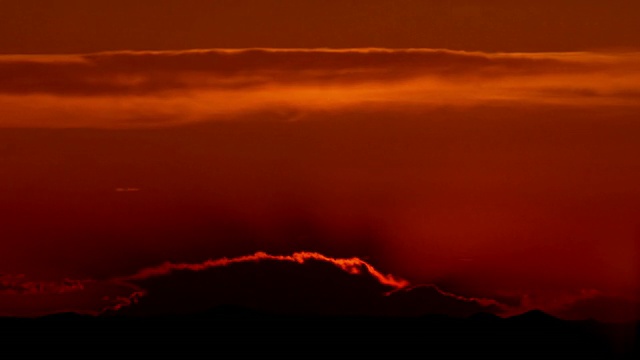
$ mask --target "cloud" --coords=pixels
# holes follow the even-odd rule
[[[423,76],[492,78],[519,75],[583,73],[587,71],[610,70],[612,64],[605,58],[600,59],[587,55],[570,57],[560,54],[491,54],[445,50],[411,49],[403,50],[369,49],[333,50],[325,49],[248,49],[244,50],[209,50],[142,52],[109,52],[80,55],[0,57],[0,91],[10,94],[24,94],[39,93],[80,95],[123,94],[136,95],[197,88],[222,89],[244,89],[275,84],[315,84],[332,83],[341,84],[398,81]]]
[[[50,281],[26,280],[25,276],[4,274],[0,279],[0,316],[36,316],[69,311],[97,315],[106,313],[134,316],[196,313],[225,305],[232,305],[270,312],[292,314],[339,315],[416,316],[434,313],[456,316],[467,316],[482,311],[499,313],[504,305],[492,299],[466,297],[447,292],[434,285],[412,285],[404,279],[382,272],[360,258],[334,258],[313,252],[299,252],[288,255],[271,255],[261,251],[251,255],[209,260],[198,263],[176,263],[166,262],[157,266],[144,268],[130,275],[97,279]]]
[[[596,106],[637,106],[640,78],[640,55],[636,53],[488,53],[424,49],[306,49],[257,49],[229,50],[213,50],[113,52],[72,55],[0,56],[0,105],[4,111],[0,126],[25,127],[130,127],[173,125],[233,117],[251,112],[270,110],[290,110],[304,112],[332,109],[383,107],[411,107],[466,106],[497,102],[514,106],[537,104]]]
[[[299,252],[288,255],[271,255],[261,251],[251,255],[214,259],[196,263],[178,263],[166,262],[156,266],[144,268],[132,274],[101,279],[46,281],[29,280],[23,275],[3,274],[0,278],[0,304],[3,309],[0,315],[35,316],[68,311],[98,315],[102,314],[132,316],[184,314],[205,312],[219,306],[233,305],[255,310],[285,314],[331,315],[414,316],[433,314],[465,317],[481,312],[488,312],[507,317],[528,311],[538,309],[563,319],[574,320],[592,319],[609,322],[626,322],[640,317],[640,302],[634,297],[587,289],[572,293],[526,294],[511,294],[520,301],[508,301],[509,296],[471,296],[447,291],[434,284],[412,284],[402,278],[381,272],[364,260],[357,258],[334,258],[313,252]]]
[[[88,280],[63,279],[62,281],[35,281],[27,279],[24,275],[0,274],[0,294],[60,294],[70,292],[83,291]]]
[[[130,295],[133,291],[130,284],[123,284],[108,280],[80,279],[44,280],[30,278],[24,275],[2,274],[0,278],[0,316],[12,316],[31,317],[63,312],[73,312],[98,315],[104,307],[122,303],[124,298]]]
[[[332,264],[346,272],[352,274],[361,274],[365,272],[372,276],[381,284],[392,288],[399,289],[406,287],[410,284],[405,280],[395,278],[391,275],[384,275],[378,271],[372,266],[366,262],[358,258],[340,259],[331,258],[318,253],[310,252],[298,252],[289,256],[275,255],[270,255],[263,252],[258,252],[252,255],[238,257],[229,259],[225,258],[213,260],[208,260],[202,263],[191,264],[185,263],[176,264],[167,262],[157,267],[144,268],[135,274],[121,278],[122,281],[138,281],[161,275],[168,275],[176,271],[202,271],[210,268],[214,268],[238,263],[251,262],[255,262],[265,260],[271,260],[303,264],[310,261],[320,261]]]
[[[570,290],[566,288],[565,290],[547,291],[514,291],[510,292],[498,291],[493,291],[495,299],[504,305],[502,315],[507,317],[533,310],[540,310],[562,319],[569,320],[582,320],[591,319],[604,322],[626,322],[640,320],[640,302],[637,296],[629,293],[619,293],[610,290],[606,291],[590,288],[586,288]]]
[[[614,322],[627,322],[633,319],[640,319],[640,301],[636,298],[628,296],[610,294],[594,293],[587,296],[577,298],[572,302],[566,304],[554,312],[555,315],[567,319],[596,319],[601,321]]]
[[[165,263],[159,266],[144,269],[134,274],[116,280],[131,283],[139,288],[131,296],[109,310],[128,315],[150,315],[199,312],[223,305],[236,305],[269,312],[294,314],[414,316],[435,313],[456,316],[466,316],[482,311],[498,312],[501,305],[492,299],[467,298],[446,292],[433,285],[409,286],[408,282],[393,276],[383,274],[366,262],[358,258],[336,259],[316,253],[301,252],[286,256],[280,256],[261,253],[229,259],[225,258],[192,264]]]

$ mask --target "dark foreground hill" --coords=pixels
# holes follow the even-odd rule
[[[633,359],[638,355],[638,324],[607,324],[590,321],[566,321],[535,311],[505,319],[489,314],[477,314],[467,318],[455,318],[437,315],[407,318],[280,316],[231,307],[222,307],[200,314],[146,318],[118,317],[97,317],[66,313],[31,319],[19,318],[0,318],[1,359],[22,358],[103,358],[120,359],[125,358],[174,359],[278,358],[299,359],[377,358],[392,359],[594,359]]]

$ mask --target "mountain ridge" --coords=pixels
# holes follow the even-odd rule
[[[640,323],[614,325],[603,323],[572,321],[557,318],[539,310],[535,310],[505,318],[489,313],[479,313],[466,317],[456,317],[436,314],[402,317],[356,316],[284,315],[230,305],[216,307],[201,313],[141,317],[112,315],[94,316],[69,312],[31,318],[0,317],[1,353],[8,352],[12,354],[30,352],[62,355],[77,354],[78,344],[115,356],[123,353],[131,347],[157,358],[183,358],[213,349],[222,358],[240,355],[253,358],[271,356],[303,358],[320,356],[327,357],[340,353],[358,354],[366,358],[382,355],[402,359],[422,355],[440,358],[522,358],[631,359],[638,355]],[[301,353],[293,348],[305,349]]]

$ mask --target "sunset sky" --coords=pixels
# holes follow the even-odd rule
[[[232,303],[268,310],[313,313],[413,314],[434,313],[465,315],[484,310],[505,316],[537,308],[563,318],[619,321],[640,317],[640,1],[541,0],[379,0],[73,1],[0,0],[0,315],[32,316],[67,311],[134,314],[179,313]]]

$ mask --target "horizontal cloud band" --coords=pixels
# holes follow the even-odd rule
[[[417,77],[432,76],[455,78],[463,77],[486,78],[548,74],[572,74],[599,71],[616,71],[621,66],[638,70],[636,54],[623,56],[586,54],[490,54],[442,50],[396,50],[374,49],[332,50],[295,50],[250,49],[246,50],[202,50],[171,52],[119,52],[58,56],[0,56],[0,92],[8,94],[30,94],[35,93],[89,95],[120,94],[144,94],[197,88],[220,89],[242,89],[275,84],[347,84],[372,81],[383,82],[405,80]]]
[[[251,255],[210,260],[199,263],[175,263],[167,262],[157,266],[142,269],[134,274],[101,280],[89,279],[39,282],[28,280],[23,276],[3,275],[0,279],[0,301],[14,300],[13,308],[25,296],[31,296],[30,302],[45,301],[62,294],[67,297],[57,311],[69,310],[97,314],[126,312],[133,308],[133,314],[139,314],[138,304],[149,296],[154,300],[175,305],[177,297],[181,299],[183,307],[200,306],[204,309],[229,296],[237,296],[237,290],[221,288],[219,284],[221,277],[235,283],[241,288],[256,288],[263,292],[261,297],[249,300],[256,300],[259,307],[262,300],[275,296],[283,303],[312,292],[329,295],[329,299],[348,302],[349,298],[363,304],[375,303],[388,296],[394,300],[392,311],[406,311],[425,312],[437,310],[447,312],[449,308],[458,311],[479,311],[484,308],[493,311],[502,310],[502,305],[493,299],[465,297],[444,291],[434,285],[410,286],[408,281],[389,275],[383,274],[370,264],[358,258],[333,258],[314,252],[299,252],[288,255],[271,255],[261,251]],[[267,274],[267,278],[257,283],[242,283],[243,277],[234,271],[244,264],[257,266],[260,273]],[[323,285],[310,283],[299,286],[292,286],[309,275],[336,280]],[[212,287],[217,293],[205,292],[210,298],[181,293],[172,289],[180,288],[183,292],[198,291]],[[278,278],[273,270],[282,265],[287,266],[288,276]],[[87,303],[85,291],[92,295],[94,303]],[[184,283],[189,283],[193,277],[199,280],[185,288]],[[447,308],[429,309],[433,303]],[[269,290],[283,290],[276,284],[284,284],[286,291],[264,291]],[[168,313],[182,309],[164,308]],[[102,310],[98,310],[105,302],[109,304]],[[198,278],[197,273],[205,274],[203,278]],[[143,304],[142,313],[147,310]],[[166,296],[176,298],[162,299]],[[423,305],[422,300],[430,302]],[[248,300],[241,297],[239,301]]]
[[[600,317],[606,321],[617,321],[628,319],[638,308],[637,300],[603,294],[595,290],[585,290],[581,293],[531,302],[530,296],[524,294],[521,304],[507,305],[490,298],[464,296],[444,290],[433,284],[412,285],[407,281],[391,275],[385,275],[370,264],[358,258],[333,258],[314,252],[300,252],[289,255],[271,255],[261,251],[251,255],[207,260],[200,263],[178,263],[166,262],[157,266],[142,269],[130,275],[98,280],[94,279],[51,281],[32,281],[21,275],[0,275],[0,305],[12,310],[14,315],[29,315],[31,310],[19,306],[38,305],[42,302],[47,304],[48,313],[71,311],[96,315],[149,315],[148,311],[162,311],[158,314],[184,311],[193,307],[206,310],[210,306],[221,305],[220,300],[235,296],[240,304],[249,299],[251,305],[260,306],[260,301],[276,298],[278,303],[297,302],[300,295],[330,294],[314,306],[325,304],[321,301],[356,301],[357,307],[370,314],[420,315],[432,312],[457,316],[466,316],[482,310],[504,316],[510,316],[533,309],[543,309],[561,317],[573,319]],[[251,299],[241,298],[247,294],[234,289],[220,288],[220,280],[235,282],[246,280],[235,271],[244,265],[253,265],[259,273],[268,275],[258,283],[237,283],[238,288],[252,289],[254,285],[262,297]],[[293,285],[313,274],[336,280],[325,284],[309,283],[301,287]],[[272,270],[286,264],[290,277],[276,277],[277,273]],[[597,307],[603,302],[614,307],[608,312],[603,312]],[[345,287],[343,281],[349,277],[356,281]],[[32,314],[43,315],[48,314],[39,308]],[[621,305],[618,313],[612,310]],[[145,301],[151,297],[151,306]],[[264,290],[277,290],[275,294]],[[273,285],[283,284],[284,288]]]
[[[424,49],[393,50],[389,49],[256,49],[234,50],[206,50],[143,52],[113,52],[73,55],[0,55],[0,105],[5,111],[0,127],[126,127],[182,124],[265,109],[291,109],[303,111],[396,104],[421,107],[470,105],[497,102],[516,104],[544,103],[587,106],[612,105],[637,106],[640,92],[640,54],[633,53],[487,53]]]

